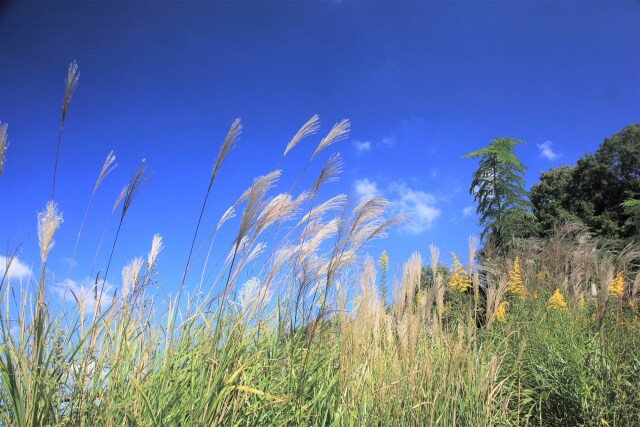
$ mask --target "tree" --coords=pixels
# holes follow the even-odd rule
[[[466,154],[464,158],[480,158],[479,168],[474,172],[470,192],[478,204],[477,212],[480,216],[478,224],[484,227],[481,237],[497,248],[506,248],[517,238],[531,236],[535,223],[527,193],[524,187],[524,172],[526,168],[520,161],[514,151],[514,147],[523,141],[514,139],[499,138],[491,141],[488,146],[476,151]]]
[[[582,157],[575,166],[556,168],[542,174],[539,182],[531,188],[531,198],[542,235],[550,235],[556,223],[567,220],[580,220],[596,235],[619,247],[637,237],[637,231],[633,203],[629,204],[625,201],[640,199],[640,123],[625,127],[622,131],[604,140],[596,152]]]
[[[552,168],[548,171],[541,174],[539,182],[532,186],[530,193],[530,197],[533,207],[533,212],[538,221],[541,237],[550,237],[553,233],[555,224],[570,221],[581,221],[576,215],[569,210],[571,205],[571,195],[568,189],[572,178],[573,168],[568,166],[562,166],[557,168]]]

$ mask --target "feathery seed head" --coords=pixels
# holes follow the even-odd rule
[[[298,226],[308,222],[321,218],[324,213],[331,210],[341,209],[347,201],[347,196],[343,194],[338,195],[333,197],[312,209],[300,219]]]
[[[129,182],[126,187],[126,191],[124,192],[122,213],[121,217],[123,218],[130,206],[133,200],[143,186],[150,181],[150,176],[146,172],[146,165],[144,159],[141,164],[132,174]]]
[[[249,315],[249,317],[252,317],[268,304],[271,295],[268,286],[262,284],[258,278],[252,277],[245,283],[239,293],[239,302],[243,316]]]
[[[335,181],[342,172],[342,162],[341,157],[339,153],[333,153],[323,167],[319,175],[313,185],[312,184],[311,193],[316,194],[322,185],[326,183]]]
[[[231,206],[231,207],[227,209],[217,224],[216,229],[217,230],[228,220],[236,216],[235,211],[235,210],[233,206]]]
[[[157,257],[159,253],[163,248],[162,238],[160,234],[154,234],[152,241],[151,249],[148,254],[147,263],[147,268],[150,272],[155,265]]]
[[[125,298],[130,294],[134,293],[137,289],[139,279],[139,275],[143,262],[142,258],[137,257],[132,260],[124,267],[122,271],[123,287],[122,297]]]
[[[298,144],[301,140],[310,135],[316,133],[319,128],[319,116],[316,114],[303,125],[296,134],[291,140],[287,146],[283,155],[285,155]]]
[[[7,147],[7,132],[8,124],[0,122],[0,176],[3,172],[5,155]]]
[[[231,149],[234,147],[238,140],[242,131],[242,126],[240,118],[237,118],[232,124],[224,141],[219,151],[211,176],[210,183],[213,183],[218,171]]]
[[[276,170],[266,175],[256,178],[250,188],[246,190],[236,204],[246,199],[247,201],[245,208],[242,215],[238,234],[236,239],[236,243],[240,242],[246,235],[251,227],[254,225],[258,214],[263,206],[262,201],[268,190],[272,188],[281,174],[281,170]]]
[[[112,211],[112,213],[114,213],[120,203],[123,199],[126,193],[127,193],[128,186],[126,183],[121,190],[114,204]]]
[[[350,123],[348,119],[343,119],[343,120],[335,124],[329,133],[321,141],[310,159],[313,160],[322,150],[338,141],[345,139],[348,135],[349,131]]]
[[[94,187],[94,192],[95,192],[103,180],[118,164],[114,164],[116,158],[112,150],[107,156],[97,180]]]
[[[62,106],[62,111],[61,122],[63,123],[66,117],[67,112],[74,92],[77,86],[79,76],[77,64],[74,60],[69,66],[68,71],[67,77],[65,81],[65,93]]]
[[[54,234],[63,221],[62,214],[58,212],[57,204],[53,201],[49,201],[46,206],[45,211],[38,213],[38,234],[41,257],[42,263],[46,262],[47,256],[49,252],[53,247],[55,243],[53,239]]]

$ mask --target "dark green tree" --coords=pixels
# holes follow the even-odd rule
[[[524,187],[524,180],[523,176],[526,168],[520,161],[514,151],[514,147],[523,141],[514,139],[499,138],[491,141],[488,146],[476,151],[466,154],[464,158],[480,158],[479,168],[474,172],[470,190],[477,204],[477,212],[480,216],[478,224],[484,228],[481,236],[483,240],[497,248],[506,248],[517,238],[532,236],[535,223],[527,193]]]
[[[572,202],[569,188],[572,178],[573,168],[568,166],[562,166],[557,168],[552,168],[548,171],[541,174],[539,182],[532,186],[530,193],[530,199],[533,206],[533,212],[538,221],[540,234],[544,237],[548,237],[552,235],[556,224],[569,221],[575,222],[580,220],[574,213],[569,210]]]
[[[640,199],[629,199],[622,203],[625,214],[627,214],[629,218],[625,221],[625,225],[629,225],[635,229],[636,235],[640,235]]]
[[[550,235],[556,223],[567,220],[578,220],[585,224],[594,234],[617,246],[622,246],[637,236],[638,231],[635,224],[633,203],[629,206],[626,201],[640,199],[640,124],[635,124],[626,127],[620,132],[604,140],[596,152],[582,157],[574,167],[564,167],[553,169],[542,174],[540,181],[531,188],[531,198],[534,208],[534,212],[539,220],[540,231],[542,235]]]

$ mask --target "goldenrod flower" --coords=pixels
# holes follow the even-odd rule
[[[611,280],[608,291],[610,295],[616,298],[622,298],[624,291],[624,282],[622,272],[618,272],[615,278]]]
[[[556,309],[560,310],[565,309],[567,308],[567,304],[564,297],[560,291],[559,289],[556,289],[554,293],[550,299],[549,300],[547,306],[550,309]]]
[[[525,291],[521,276],[519,264],[519,257],[516,257],[514,261],[513,268],[509,273],[508,290],[510,294],[519,296],[520,298],[524,298],[525,294]]]
[[[386,270],[388,267],[388,263],[389,261],[388,256],[385,249],[383,251],[379,259],[379,262],[381,270]]]
[[[502,323],[506,323],[506,311],[510,304],[506,301],[501,301],[495,311],[495,316],[496,320]]]
[[[581,296],[579,300],[579,305],[581,309],[584,309],[585,305],[585,300],[584,296]]]
[[[471,286],[471,281],[469,277],[466,273],[460,262],[454,253],[451,253],[454,262],[453,267],[453,273],[449,281],[449,285],[452,290],[458,291],[462,293],[467,291]]]

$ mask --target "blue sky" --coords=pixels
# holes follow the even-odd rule
[[[516,152],[529,168],[525,179],[530,187],[547,168],[575,162],[582,154],[593,152],[604,139],[640,118],[640,4],[636,2],[157,2],[4,2],[0,4],[0,120],[9,124],[9,148],[0,186],[0,244],[5,254],[19,247],[20,260],[38,270],[36,212],[43,209],[49,195],[66,66],[76,59],[81,76],[65,126],[55,195],[65,221],[57,236],[49,265],[54,283],[67,277],[68,262],[92,188],[107,153],[113,149],[119,165],[98,190],[82,234],[71,278],[79,284],[89,275],[96,248],[118,192],[142,158],[153,172],[153,179],[134,202],[126,218],[109,279],[119,284],[120,270],[132,257],[146,255],[154,232],[162,234],[166,247],[160,257],[160,287],[169,294],[176,289],[215,157],[232,120],[241,116],[245,128],[240,142],[222,168],[206,211],[203,237],[254,178],[275,168],[289,139],[312,114],[319,114],[323,128],[316,137],[302,142],[284,161],[281,191],[289,188],[324,134],[341,118],[351,119],[351,138],[335,145],[310,167],[308,179],[313,178],[332,150],[341,152],[345,166],[341,181],[329,184],[325,194],[347,193],[355,200],[365,195],[381,195],[391,200],[393,209],[413,211],[415,222],[370,245],[365,251],[376,257],[386,247],[394,269],[416,249],[426,257],[431,241],[441,248],[444,262],[451,262],[447,252],[456,251],[466,260],[468,236],[479,232],[468,183],[477,163],[460,156],[487,144],[494,137],[511,137],[527,141]],[[103,268],[118,218],[113,218],[96,268]]]

